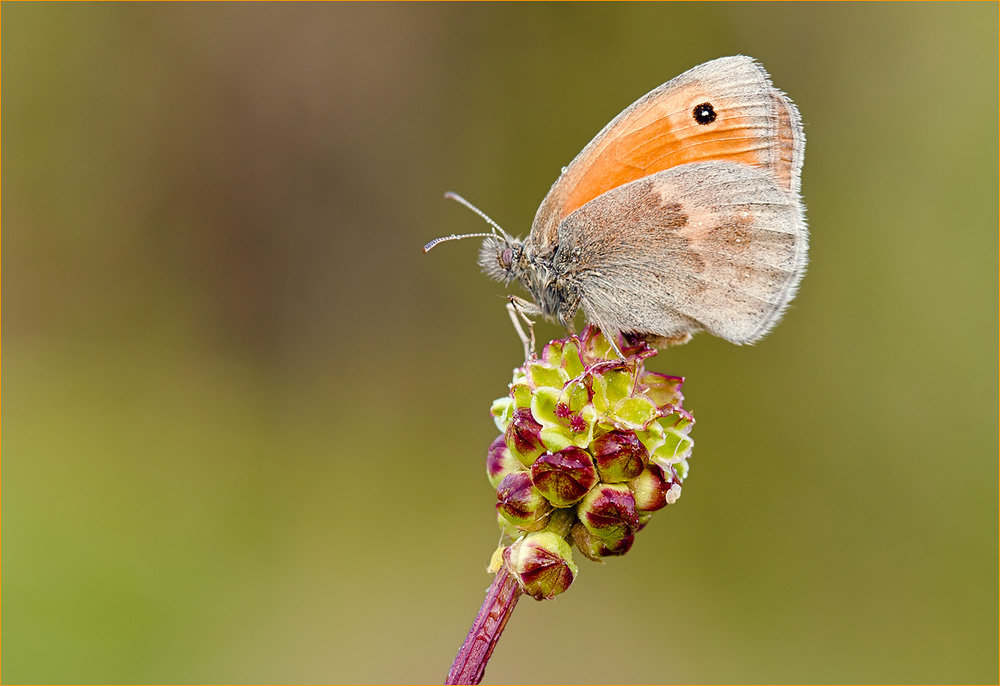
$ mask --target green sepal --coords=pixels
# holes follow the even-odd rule
[[[599,413],[606,413],[610,407],[610,403],[608,397],[608,392],[607,383],[603,375],[598,373],[590,373],[586,376],[592,397],[591,401]]]
[[[659,416],[660,411],[652,401],[642,395],[637,397],[625,398],[616,403],[613,410],[609,414],[619,428],[636,430],[645,428]]]
[[[531,404],[532,390],[526,381],[512,384],[511,389],[511,396],[514,402],[514,406],[518,408],[529,408]]]
[[[586,448],[594,438],[594,431],[599,417],[596,410],[593,406],[587,405],[579,412],[579,416],[583,419],[587,427],[586,431],[571,433],[575,445],[582,448]]]
[[[580,385],[574,385],[576,390],[562,391],[549,387],[541,387],[532,395],[531,408],[532,415],[543,427],[540,435],[542,442],[549,451],[556,452],[572,445],[585,448],[592,439],[594,424],[597,418],[597,414],[593,407],[584,403],[576,413],[585,423],[586,429],[578,432],[573,430],[570,419],[561,417],[557,413],[560,404],[567,405],[571,412],[574,404],[578,404],[589,395],[586,388]]]
[[[678,481],[683,481],[687,478],[690,468],[688,460],[685,459],[673,465],[672,465],[677,474]]]
[[[530,382],[534,388],[539,389],[545,387],[550,387],[560,389],[569,381],[570,377],[565,370],[559,367],[553,367],[544,363],[535,361],[527,364],[526,367]]]
[[[649,424],[644,430],[636,431],[636,436],[643,444],[646,449],[648,454],[651,455],[665,442],[665,430],[663,426],[663,420],[660,419]]]
[[[693,426],[693,420],[690,415],[682,410],[662,418],[658,422],[664,429],[664,443],[651,455],[650,459],[664,467],[676,464],[684,460],[690,456],[694,441],[688,436]]]
[[[606,392],[609,405],[613,406],[630,395],[632,390],[634,380],[632,375],[628,370],[612,369],[604,372],[602,375],[607,385]]]
[[[536,390],[532,397],[530,406],[533,417],[544,427],[559,426],[563,425],[556,414],[556,410],[562,394],[560,390],[549,387],[543,387]]]
[[[584,351],[588,356],[600,359],[608,359],[617,357],[617,353],[611,344],[601,331],[597,331],[594,335],[590,336]]]
[[[575,339],[572,338],[565,340],[561,348],[561,365],[572,379],[581,375],[585,371],[585,367],[582,361],[580,349]]]
[[[566,339],[556,339],[545,345],[540,356],[541,361],[553,367],[563,367],[563,353],[564,347],[568,340]]]
[[[509,397],[496,399],[492,404],[490,412],[499,431],[504,432],[510,423],[514,408],[514,400]]]
[[[544,427],[540,433],[540,437],[543,444],[549,452],[557,452],[571,446],[578,445],[569,429],[561,426],[557,426]]]
[[[574,378],[562,391],[559,397],[559,402],[565,405],[574,413],[578,413],[586,407],[590,402],[590,393],[585,384]]]
[[[648,397],[660,408],[666,405],[680,406],[683,400],[681,389],[684,379],[680,377],[670,376],[653,372],[645,372],[640,377],[640,382],[644,387],[644,394]]]
[[[650,456],[650,460],[664,467],[676,464],[690,456],[693,445],[693,440],[685,434],[690,430],[690,423],[685,430],[678,431],[675,427],[665,430],[665,442]]]

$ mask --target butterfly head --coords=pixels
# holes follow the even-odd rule
[[[494,234],[485,238],[479,253],[479,264],[483,271],[493,279],[507,283],[520,276],[523,271],[524,247],[522,240],[503,234]]]
[[[486,237],[480,250],[479,263],[484,272],[494,279],[507,283],[530,270],[530,265],[526,255],[523,241],[511,236],[494,221],[479,209],[457,194],[449,192],[445,194],[446,198],[457,201],[480,216],[490,225],[492,230],[488,233],[478,233],[446,236],[430,242],[424,248],[425,253],[440,242],[473,237]]]

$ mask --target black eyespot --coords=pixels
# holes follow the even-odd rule
[[[499,262],[501,267],[506,270],[511,268],[513,259],[513,250],[509,248],[505,248],[501,253],[499,257]]]
[[[706,125],[716,121],[717,115],[712,104],[707,102],[695,106],[693,110],[693,115],[696,122],[701,125]]]

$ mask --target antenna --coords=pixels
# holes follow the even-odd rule
[[[452,192],[447,192],[443,197],[454,200],[471,210],[482,218],[493,228],[493,232],[489,233],[475,233],[459,235],[453,234],[449,236],[435,239],[424,246],[423,252],[427,252],[441,242],[452,240],[458,240],[471,237],[485,237],[496,236],[497,230],[508,241],[512,240],[510,236],[493,220],[487,215],[461,196]]]
[[[492,237],[496,235],[493,233],[473,233],[467,234],[460,235],[452,234],[449,236],[437,238],[431,241],[422,248],[424,253],[428,252],[439,243],[451,240],[458,240],[471,237]]]
[[[452,192],[447,192],[444,196],[445,198],[454,200],[458,202],[474,212],[482,218],[495,229],[500,231],[500,233],[509,238],[505,231],[493,220],[483,212],[461,196]]]

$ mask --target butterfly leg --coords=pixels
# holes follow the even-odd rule
[[[617,335],[605,334],[605,337],[615,351],[622,360],[626,360],[625,355],[621,351],[616,341]]]
[[[534,322],[528,315],[536,316],[541,314],[541,310],[535,304],[517,296],[508,296],[507,309],[512,322],[525,349],[525,360],[529,359],[534,352],[535,346],[535,339],[533,326]],[[527,324],[530,334],[526,335],[521,324],[521,319]]]
[[[619,346],[619,341],[625,343],[624,339],[620,338],[621,334],[613,328],[609,326],[605,326],[599,322],[593,321],[592,323],[603,333],[605,338],[617,354],[620,359],[624,361],[626,358]]]

